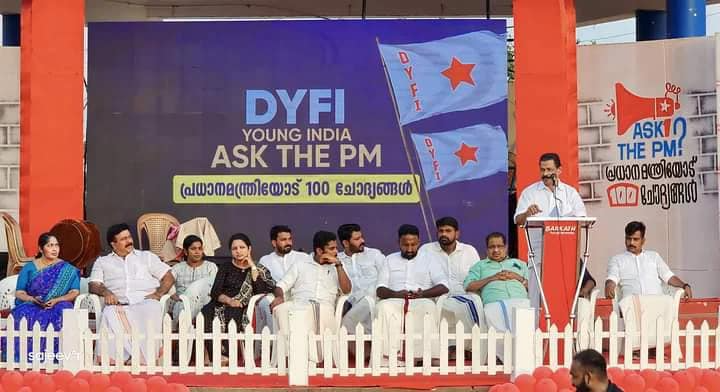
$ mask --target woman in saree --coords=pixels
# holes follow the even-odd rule
[[[232,319],[236,322],[238,332],[243,331],[249,321],[245,315],[250,298],[256,294],[271,293],[275,287],[275,283],[269,271],[264,266],[255,264],[251,253],[252,249],[249,237],[241,232],[230,236],[229,245],[233,261],[219,266],[210,294],[211,302],[204,306],[202,310],[205,326],[205,332],[212,333],[212,323],[215,318],[219,319],[222,333],[226,333],[228,325]],[[228,343],[225,339],[222,343],[221,360],[223,364],[228,363]],[[212,360],[212,341],[206,341],[207,359]]]
[[[49,233],[42,233],[38,240],[39,253],[34,261],[25,265],[19,274],[15,292],[16,304],[11,313],[13,317],[15,330],[18,330],[22,319],[27,319],[27,328],[31,330],[37,322],[44,331],[51,324],[56,332],[62,328],[62,314],[64,309],[72,309],[74,300],[80,293],[80,279],[79,270],[67,262],[60,259],[59,254],[60,247],[57,238]],[[19,361],[19,338],[15,338],[15,359]],[[46,338],[42,337],[39,350],[44,354],[46,350]],[[58,339],[54,339],[52,352],[57,353],[59,349]],[[32,338],[28,338],[28,352],[32,350]]]

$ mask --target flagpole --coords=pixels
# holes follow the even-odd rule
[[[401,138],[408,162],[413,180],[418,191],[421,211],[424,223],[429,240],[433,238],[431,227],[428,221],[428,217],[420,190],[422,188],[427,196],[428,208],[430,210],[431,216],[433,216],[429,196],[423,184],[418,181],[418,176],[412,161],[412,157],[409,151],[407,139],[401,122],[396,99],[392,86],[392,82],[389,76],[388,70],[380,49],[379,37],[376,37],[376,42],[378,49],[391,99],[395,113],[397,122],[400,132]]]

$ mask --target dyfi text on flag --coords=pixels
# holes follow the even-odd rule
[[[401,125],[443,113],[482,108],[507,99],[507,57],[505,36],[486,31],[479,31],[428,42],[407,44],[391,45],[379,44],[380,51],[387,69],[397,103]]]
[[[425,182],[425,186],[428,190],[456,182],[487,177],[497,173],[507,171],[507,144],[506,135],[500,127],[496,127],[485,124],[481,124],[445,132],[420,134],[416,133],[411,134],[420,162]]]

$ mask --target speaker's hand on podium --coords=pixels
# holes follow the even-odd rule
[[[608,299],[614,299],[615,297],[615,293],[616,283],[611,280],[607,280],[605,286],[605,297]]]
[[[526,216],[533,216],[543,211],[535,204],[531,204],[526,211]]]

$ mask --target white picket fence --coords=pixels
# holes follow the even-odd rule
[[[561,332],[554,326],[545,332],[535,329],[534,310],[518,308],[514,321],[514,333],[498,333],[491,329],[485,333],[477,326],[467,332],[459,322],[452,334],[446,320],[441,321],[439,334],[428,329],[431,318],[427,317],[421,333],[403,333],[394,330],[386,337],[377,325],[373,325],[373,334],[366,333],[360,325],[351,335],[343,328],[337,333],[312,334],[301,321],[303,314],[290,312],[292,329],[288,336],[271,334],[267,328],[258,334],[248,327],[245,332],[239,332],[235,324],[231,322],[226,333],[221,333],[218,320],[214,320],[213,331],[209,333],[193,327],[187,314],[182,314],[178,330],[173,331],[169,315],[164,321],[163,330],[149,336],[143,331],[132,331],[130,364],[110,361],[111,353],[120,358],[124,348],[122,334],[116,339],[107,331],[90,331],[87,310],[65,310],[63,329],[42,331],[38,324],[29,330],[23,319],[18,330],[13,329],[13,319],[7,319],[7,329],[0,332],[3,354],[0,368],[10,369],[55,371],[61,369],[76,371],[83,369],[99,372],[128,371],[135,374],[191,374],[270,375],[289,376],[289,385],[307,385],[310,375],[351,377],[410,375],[517,374],[528,373],[540,366],[569,367],[574,352],[587,347],[606,351],[609,365],[627,369],[681,370],[691,367],[720,368],[720,328],[710,329],[706,321],[697,330],[691,322],[682,330],[675,320],[669,333],[664,331],[662,320],[653,321],[643,317],[641,330],[648,333],[620,331],[616,314],[611,315],[609,329],[603,330],[602,320],[598,319],[593,325],[582,323],[575,332],[568,327]],[[384,357],[381,349],[384,337],[404,348],[401,353]],[[54,353],[50,343],[42,354],[39,340],[43,338],[60,340],[60,353]],[[149,354],[162,346],[162,355],[156,360],[151,354],[148,363],[141,363],[141,345]],[[449,346],[463,347],[466,341],[471,342],[472,349],[468,355],[461,349],[457,350],[455,360],[451,360]],[[221,363],[221,342],[228,342],[229,363]],[[204,341],[211,341],[213,356],[206,365],[205,350]],[[323,361],[313,362],[309,354],[312,349],[320,350]],[[504,362],[496,361],[496,353],[502,341]],[[436,341],[441,349],[434,359],[431,347]],[[198,315],[194,325],[204,326],[202,315]],[[408,320],[406,331],[414,331],[412,320]],[[423,352],[412,352],[419,341]],[[639,336],[639,347],[633,347],[633,339]],[[32,347],[28,347],[27,337],[32,337]],[[654,357],[649,349],[658,346]],[[13,344],[17,336],[19,345]]]

